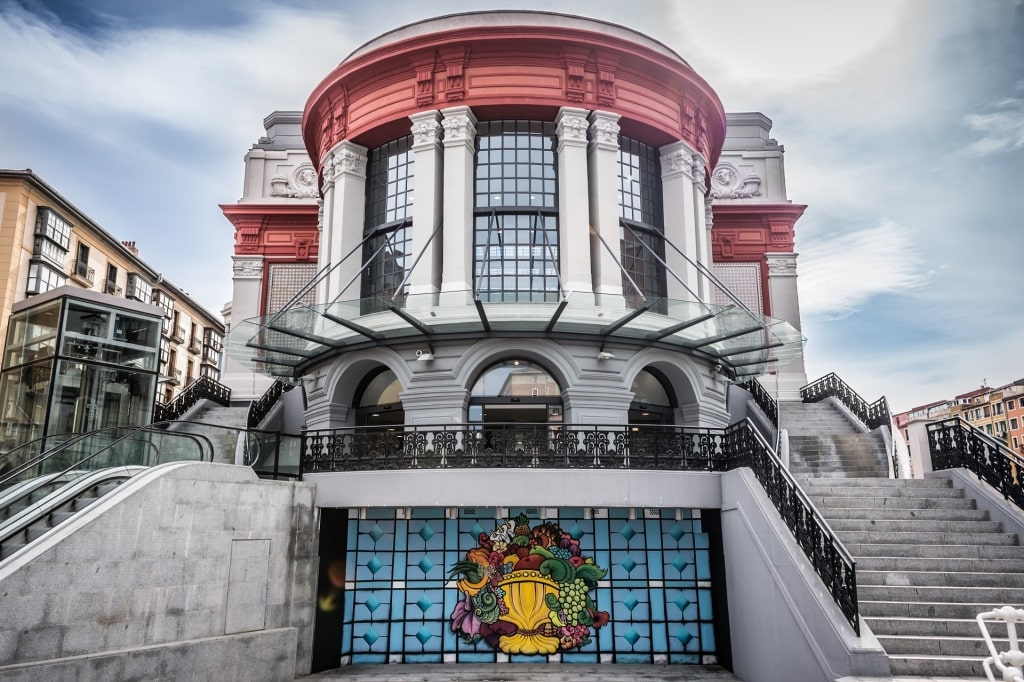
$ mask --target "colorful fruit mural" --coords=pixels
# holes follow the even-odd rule
[[[449,627],[467,643],[484,642],[506,654],[546,655],[590,645],[592,632],[608,623],[609,613],[598,610],[591,593],[607,571],[582,554],[579,541],[555,523],[541,522],[531,528],[529,518],[521,514],[499,525],[491,534],[481,533],[476,547],[467,551],[464,559],[457,562],[450,569],[449,580],[455,580],[461,595],[450,616]]]

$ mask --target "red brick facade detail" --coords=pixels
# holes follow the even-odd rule
[[[268,258],[282,258],[294,262],[317,261],[318,236],[317,221],[318,207],[314,205],[229,204],[221,206],[222,211],[235,228],[234,255],[261,255]]]

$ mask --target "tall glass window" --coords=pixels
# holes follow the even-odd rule
[[[659,153],[656,149],[633,139],[620,136],[619,166],[620,248],[623,273],[622,284],[627,303],[634,308],[641,305],[645,299],[664,298],[666,294],[666,273],[661,261],[665,256],[663,210]]]
[[[556,139],[554,123],[538,121],[506,121],[479,122],[478,127],[475,179],[474,267],[475,292],[482,301],[557,301],[559,296],[558,271],[559,246],[557,214]]]
[[[366,210],[364,234],[368,239],[364,245],[363,255],[362,308],[363,314],[383,309],[385,301],[394,301],[401,305],[407,292],[407,285],[398,291],[412,263],[411,240],[414,170],[414,154],[411,148],[412,137],[408,136],[369,151],[368,158],[366,193]]]

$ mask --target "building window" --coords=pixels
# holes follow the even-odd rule
[[[1008,401],[1007,399],[1007,409],[1010,410],[1014,410],[1015,408],[1015,402],[1013,399],[1009,399]]]
[[[64,260],[67,254],[66,250],[62,248],[56,243],[38,235],[34,240],[33,256],[43,258],[59,268],[63,268],[64,264]]]
[[[106,278],[103,285],[103,289],[105,293],[116,296],[122,294],[122,289],[117,284],[118,268],[114,265],[108,263],[106,271]]]
[[[128,273],[126,298],[130,298],[141,302],[148,303],[152,301],[152,285],[138,273]]]
[[[39,208],[37,212],[37,218],[35,234],[47,238],[56,244],[66,252],[70,248],[71,224],[65,220],[49,208]]]
[[[67,284],[67,278],[63,272],[58,271],[43,263],[31,262],[29,268],[29,272],[26,290],[26,295],[30,295],[42,293]]]
[[[1010,419],[1010,429],[1013,430],[1017,430],[1018,428],[1018,418],[1014,417]]]
[[[622,285],[627,304],[636,308],[649,298],[664,298],[666,294],[666,274],[663,263],[665,256],[663,208],[661,189],[659,150],[634,140],[620,136],[619,164],[620,254],[623,272]]]
[[[384,309],[384,301],[395,301],[401,305],[407,292],[407,285],[398,291],[398,287],[404,283],[411,260],[411,230],[414,171],[414,154],[411,149],[412,137],[408,136],[371,150],[368,155],[364,233],[367,238],[363,250],[362,310],[364,314]]]
[[[174,311],[174,301],[166,292],[159,290],[153,292],[151,300],[153,304],[164,308],[164,317],[169,320],[171,319]]]
[[[541,424],[560,424],[562,420],[562,390],[556,379],[545,369],[539,365],[525,360],[515,359],[500,362],[487,368],[479,377],[470,390],[470,403],[468,407],[468,421],[472,423],[493,424],[498,423],[507,425],[516,423]],[[539,434],[547,433],[547,429],[542,429]]]
[[[479,123],[476,144],[474,250],[475,295],[482,301],[557,301],[559,297],[558,267],[559,251],[557,214],[556,139],[554,124],[540,121],[492,121]]]

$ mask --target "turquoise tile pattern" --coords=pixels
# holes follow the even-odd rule
[[[346,581],[341,649],[342,660],[354,664],[398,662],[409,663],[439,663],[546,662],[546,656],[502,656],[483,641],[467,644],[449,628],[449,618],[460,595],[453,582],[446,582],[447,568],[465,557],[481,533],[490,534],[496,526],[521,513],[540,520],[539,509],[508,509],[508,517],[496,517],[496,509],[462,508],[455,518],[448,518],[444,508],[416,508],[404,519],[393,509],[366,509],[364,514],[352,515],[348,523]],[[580,540],[581,549],[609,572],[592,593],[600,609],[610,612],[610,623],[598,629],[590,644],[560,655],[561,662],[591,664],[600,662],[697,664],[714,661],[715,646],[708,534],[703,533],[699,510],[663,509],[646,519],[643,509],[607,509],[588,519],[581,509],[557,509],[557,518],[548,518]]]

